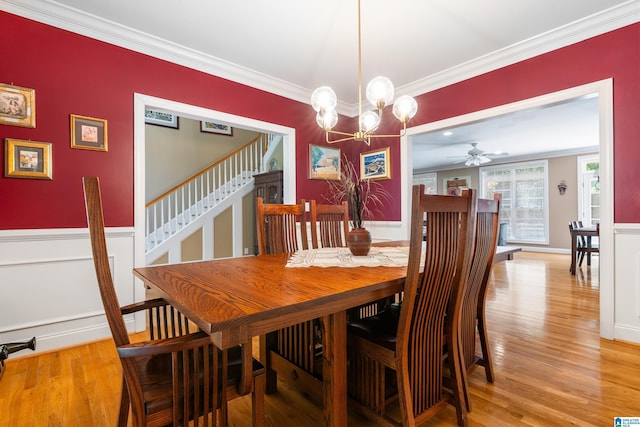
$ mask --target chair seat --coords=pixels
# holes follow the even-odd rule
[[[385,307],[376,315],[355,320],[348,322],[347,327],[348,333],[363,338],[388,349],[394,351],[396,346],[396,338],[401,305],[398,303],[394,303]]]

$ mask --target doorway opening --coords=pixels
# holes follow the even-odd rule
[[[452,127],[516,111],[565,101],[570,99],[594,94],[598,94],[600,167],[599,171],[600,205],[599,209],[600,221],[600,336],[607,339],[614,339],[614,291],[615,287],[614,268],[613,220],[613,79],[606,79],[588,84],[488,109],[414,127],[407,129],[406,135],[402,137],[400,150],[402,175],[401,180],[401,193],[402,197],[401,212],[401,228],[402,238],[408,238],[409,232],[407,228],[411,202],[411,184],[413,175],[412,148],[412,138],[419,134]]]
[[[295,129],[283,126],[192,105],[136,93],[134,97],[134,267],[140,267],[146,265],[145,256],[145,205],[146,201],[145,172],[145,142],[146,138],[145,123],[145,109],[154,109],[172,112],[179,116],[195,120],[218,122],[226,123],[234,127],[264,133],[281,136],[283,152],[282,164],[283,174],[283,198],[285,203],[292,203],[296,200]],[[134,287],[134,301],[140,301],[146,296],[141,282],[137,281]]]

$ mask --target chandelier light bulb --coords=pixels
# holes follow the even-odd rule
[[[410,119],[414,117],[417,112],[418,106],[416,100],[412,97],[405,95],[401,95],[395,102],[393,106],[393,115],[405,125]]]
[[[370,81],[366,88],[366,98],[379,110],[385,107],[393,99],[394,93],[394,86],[390,79],[380,76],[378,76]]]
[[[316,116],[316,121],[317,125],[326,131],[330,131],[338,122],[338,117],[337,112],[333,109],[329,109],[327,110],[323,110],[318,112]]]
[[[369,111],[362,114],[360,118],[360,129],[364,132],[370,132],[376,129],[380,123],[380,119],[377,113],[373,111]]]
[[[311,99],[311,103],[314,110],[318,112],[322,111],[335,110],[337,103],[337,97],[334,91],[330,87],[326,86],[321,86],[315,90],[312,94]]]

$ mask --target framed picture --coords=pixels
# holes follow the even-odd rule
[[[35,128],[35,90],[6,84],[0,84],[0,124],[19,126],[24,127]]]
[[[201,132],[210,133],[222,134],[223,135],[232,136],[233,132],[233,128],[229,125],[226,124],[207,121],[200,121],[201,127]]]
[[[310,163],[309,167],[310,173],[310,179],[336,180],[340,180],[340,149],[322,146],[310,145],[310,150],[309,159]]]
[[[70,115],[71,127],[71,147],[74,148],[101,151],[108,151],[107,125],[107,121],[103,119],[94,118],[76,115]]]
[[[464,189],[469,189],[471,182],[471,176],[461,176],[463,177],[443,178],[443,194],[452,195],[460,195]]]
[[[390,147],[386,147],[386,148],[363,153],[360,154],[360,163],[361,179],[391,179],[390,152]]]
[[[5,138],[5,177],[16,178],[41,179],[52,180],[52,147],[51,143],[20,140],[8,138]]]
[[[179,128],[179,117],[175,114],[160,110],[145,109],[145,123],[149,124],[162,126],[177,129]]]

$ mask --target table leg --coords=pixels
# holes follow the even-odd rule
[[[323,326],[323,393],[324,415],[324,425],[334,427],[347,426],[347,408],[346,341],[346,311],[341,311],[322,318]]]
[[[576,234],[572,232],[571,235],[571,258],[570,273],[575,276],[576,270],[576,254],[577,250],[576,245],[576,238],[577,238]]]
[[[271,350],[277,350],[277,332],[272,332],[265,335],[261,335],[259,339],[260,347],[259,349],[260,353],[260,361],[265,366],[266,372],[266,388],[265,390],[266,394],[271,394],[277,392],[277,374],[271,367]]]

